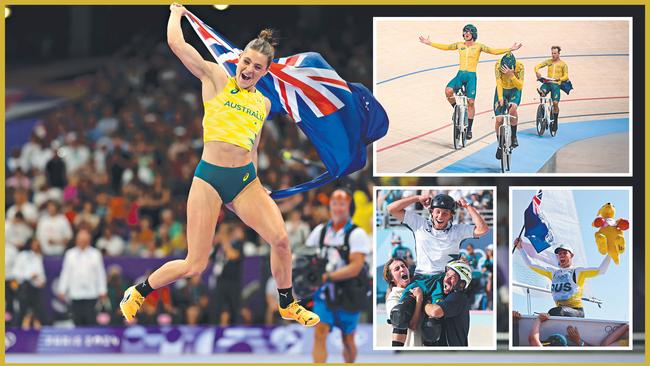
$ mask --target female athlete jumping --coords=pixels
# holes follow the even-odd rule
[[[223,204],[231,204],[234,211],[244,223],[253,229],[271,245],[271,271],[278,286],[280,313],[283,318],[295,320],[306,326],[315,326],[319,321],[319,317],[298,304],[292,297],[292,258],[287,234],[281,213],[257,177],[257,152],[262,126],[270,110],[271,102],[256,89],[256,84],[268,71],[274,56],[274,47],[271,30],[263,30],[256,39],[250,41],[240,56],[234,77],[229,77],[223,68],[214,63],[205,61],[195,49],[184,40],[181,27],[181,18],[187,11],[183,6],[174,3],[170,7],[171,12],[167,29],[168,43],[172,51],[195,77],[201,80],[205,114],[203,119],[204,143],[202,158],[196,168],[187,203],[187,231],[188,251],[185,259],[170,261],[151,274],[146,281],[126,290],[120,307],[127,321],[131,321],[147,295],[151,292],[181,278],[198,275],[206,268],[220,209]]]

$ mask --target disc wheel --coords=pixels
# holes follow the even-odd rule
[[[545,110],[544,105],[540,104],[537,109],[536,118],[536,125],[537,133],[540,137],[544,134],[545,130]]]

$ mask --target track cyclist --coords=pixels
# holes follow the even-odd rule
[[[477,86],[476,70],[481,52],[498,55],[517,50],[523,45],[515,42],[510,48],[502,48],[496,49],[477,42],[478,34],[477,28],[473,24],[468,24],[463,27],[462,37],[464,41],[450,44],[442,44],[431,42],[428,35],[426,38],[420,35],[419,40],[422,43],[441,50],[459,50],[459,70],[457,74],[447,85],[445,89],[445,94],[447,99],[454,109],[455,103],[454,92],[458,91],[464,84],[466,87],[466,93],[468,100],[468,124],[467,139],[472,139],[472,128],[475,110],[476,84]]]
[[[517,108],[521,101],[524,78],[524,67],[522,63],[516,60],[515,56],[510,51],[495,63],[496,88],[494,98],[495,130],[497,141],[499,141],[499,127],[503,124],[504,114],[509,114],[514,117],[510,119],[511,131],[511,147],[518,147],[517,132]],[[496,158],[501,159],[502,152],[500,146],[497,145]]]
[[[537,79],[542,79],[544,84],[537,90],[540,96],[546,96],[550,91],[553,104],[552,122],[550,126],[551,131],[555,132],[558,128],[559,105],[560,99],[560,84],[569,79],[568,72],[568,65],[560,58],[561,46],[551,46],[551,59],[548,59],[542,62],[535,67],[535,71]],[[543,67],[547,67],[547,78],[543,79],[539,71]]]

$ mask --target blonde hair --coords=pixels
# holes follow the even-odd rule
[[[267,69],[270,65],[274,57],[275,48],[278,44],[277,40],[274,37],[274,31],[268,28],[262,30],[257,37],[249,42],[245,47],[244,51],[251,49],[261,53],[267,57]]]

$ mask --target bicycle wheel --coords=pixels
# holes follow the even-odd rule
[[[501,172],[505,174],[506,168],[506,163],[505,138],[504,127],[502,126],[500,127],[499,136],[499,148],[500,146],[502,152],[501,157]]]
[[[504,157],[506,160],[506,170],[509,171],[510,171],[511,167],[511,159],[512,153],[511,149],[507,149],[507,154],[505,150],[504,153]]]
[[[460,120],[460,111],[458,106],[456,106],[454,110],[453,119],[453,139],[454,149],[457,150],[459,149],[461,137]]]
[[[537,109],[536,118],[536,123],[537,133],[540,137],[544,134],[545,130],[545,109],[543,104],[540,104]]]
[[[464,115],[464,116],[462,124],[462,134],[461,138],[462,142],[462,146],[465,147],[467,142],[467,135],[468,117],[468,113],[466,112],[462,114]]]

